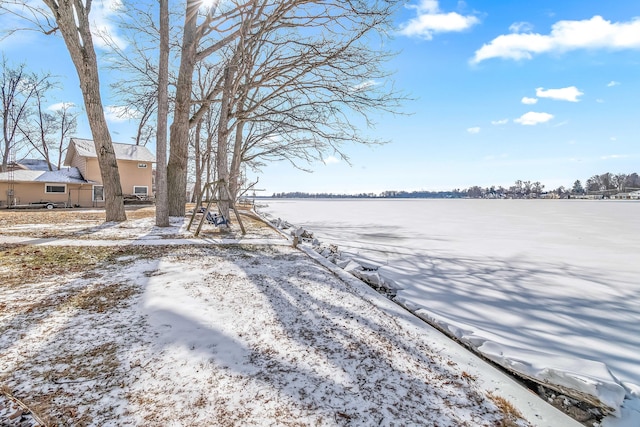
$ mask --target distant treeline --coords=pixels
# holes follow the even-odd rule
[[[562,186],[545,192],[545,185],[538,181],[534,182],[518,180],[508,188],[497,186],[486,187],[474,186],[464,189],[455,189],[448,191],[385,191],[381,193],[342,194],[330,193],[313,193],[299,192],[273,193],[272,198],[403,198],[407,199],[416,198],[428,199],[433,198],[569,198],[573,196],[599,195],[606,197],[625,192],[640,190],[640,176],[636,172],[629,174],[618,174],[606,173],[592,176],[583,185],[580,180],[576,180],[570,188]]]
[[[275,198],[459,198],[468,197],[462,191],[415,191],[411,192],[401,191],[386,191],[378,194],[374,193],[346,194],[324,193],[287,192],[289,193],[273,193],[272,197]]]

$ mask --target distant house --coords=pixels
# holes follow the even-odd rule
[[[625,200],[640,200],[640,190],[636,191],[635,191],[623,193],[619,193],[611,196],[612,199]]]
[[[100,171],[93,141],[84,139],[71,138],[64,163],[67,168],[51,171],[45,161],[23,160],[13,165],[8,172],[0,173],[0,195],[5,196],[0,202],[0,206],[26,206],[46,200],[67,206],[88,207],[104,207],[104,193]],[[146,147],[127,144],[113,143],[119,170],[123,194],[145,199],[152,197],[152,171],[155,157]]]

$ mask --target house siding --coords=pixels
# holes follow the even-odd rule
[[[84,158],[85,166],[85,171],[86,171],[83,175],[84,179],[88,181],[93,181],[98,183],[102,183],[102,178],[99,165],[97,158]],[[118,166],[120,166],[120,161],[117,161]]]
[[[20,205],[27,205],[31,203],[45,200],[57,203],[66,203],[71,206],[88,207],[92,207],[91,196],[92,185],[71,183],[52,183],[56,185],[66,185],[67,192],[63,193],[45,193],[45,182],[13,182],[15,204]],[[0,195],[2,195],[0,202],[0,206],[5,207],[11,202],[8,197],[9,182],[0,182]]]
[[[87,165],[86,158],[79,156],[77,152],[76,153],[74,149],[74,154],[70,163],[69,166],[78,168],[83,177],[86,177],[87,171]]]
[[[121,183],[123,194],[134,194],[134,187],[148,187],[148,195],[152,195],[152,162],[126,161],[118,161],[118,165],[121,179]],[[145,168],[138,167],[139,164],[146,164]]]
[[[147,162],[117,160],[118,167],[121,183],[122,191],[124,195],[133,194],[133,186],[144,186],[148,187],[150,196],[152,191],[152,162]],[[85,171],[82,176],[87,180],[102,184],[102,179],[99,166],[97,159],[91,158],[84,160],[85,166]],[[139,168],[137,164],[142,163],[147,164],[147,168]]]

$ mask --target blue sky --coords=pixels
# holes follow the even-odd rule
[[[472,186],[511,185],[517,180],[541,181],[549,189],[562,185],[570,187],[575,179],[585,180],[595,174],[640,172],[640,1],[569,0],[556,1],[483,0],[453,1],[412,0],[396,15],[396,33],[388,46],[399,53],[387,67],[393,71],[397,87],[416,100],[405,103],[406,116],[380,115],[375,130],[362,130],[391,141],[382,147],[348,146],[344,150],[351,159],[351,166],[329,155],[323,163],[312,165],[314,173],[299,172],[285,162],[271,164],[262,171],[258,187],[266,190],[263,194],[292,191],[345,193],[376,192],[387,190],[444,190]],[[23,33],[0,42],[0,48],[14,62],[25,61],[33,70],[49,70],[60,76],[65,89],[52,102],[81,102],[76,76],[61,40]],[[130,142],[135,133],[135,124],[111,116],[109,120],[115,142]],[[87,125],[82,123],[77,136],[91,137]],[[104,87],[106,106],[116,105]]]

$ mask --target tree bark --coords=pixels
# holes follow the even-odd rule
[[[245,121],[239,121],[236,126],[235,135],[235,139],[233,149],[233,155],[229,175],[229,186],[232,197],[235,201],[238,197],[242,183],[240,180],[240,172],[242,164],[242,152],[244,127]]]
[[[196,202],[201,199],[202,189],[202,176],[203,154],[200,146],[201,142],[201,137],[200,135],[202,124],[201,120],[196,126],[194,138],[195,176],[195,181],[193,193],[191,199],[192,202]]]
[[[104,190],[106,217],[106,221],[126,221],[124,202],[116,158],[109,130],[106,121],[100,94],[100,88],[97,59],[90,30],[89,19],[91,0],[44,0],[45,4],[50,8],[55,18],[77,72],[90,127],[100,168]]]
[[[223,91],[220,109],[220,116],[218,126],[216,164],[218,175],[218,180],[224,181],[229,186],[228,148],[228,134],[229,116],[231,105],[231,99],[233,95],[233,81],[235,73],[237,67],[233,65],[227,65],[224,70],[224,78]],[[225,218],[229,219],[229,200],[224,199],[232,196],[222,191],[219,206],[222,214]]]
[[[174,117],[170,132],[170,152],[167,170],[169,216],[185,216],[187,173],[189,127],[189,117],[191,102],[192,81],[195,63],[197,38],[197,12],[200,2],[196,0],[187,0],[181,57],[176,93]]]
[[[156,163],[156,225],[160,227],[167,227],[170,225],[167,187],[167,131],[168,109],[168,68],[169,46],[169,23],[168,0],[159,0],[160,6],[160,50],[159,65],[158,88],[158,112],[156,135],[157,142],[156,147],[157,154]]]

